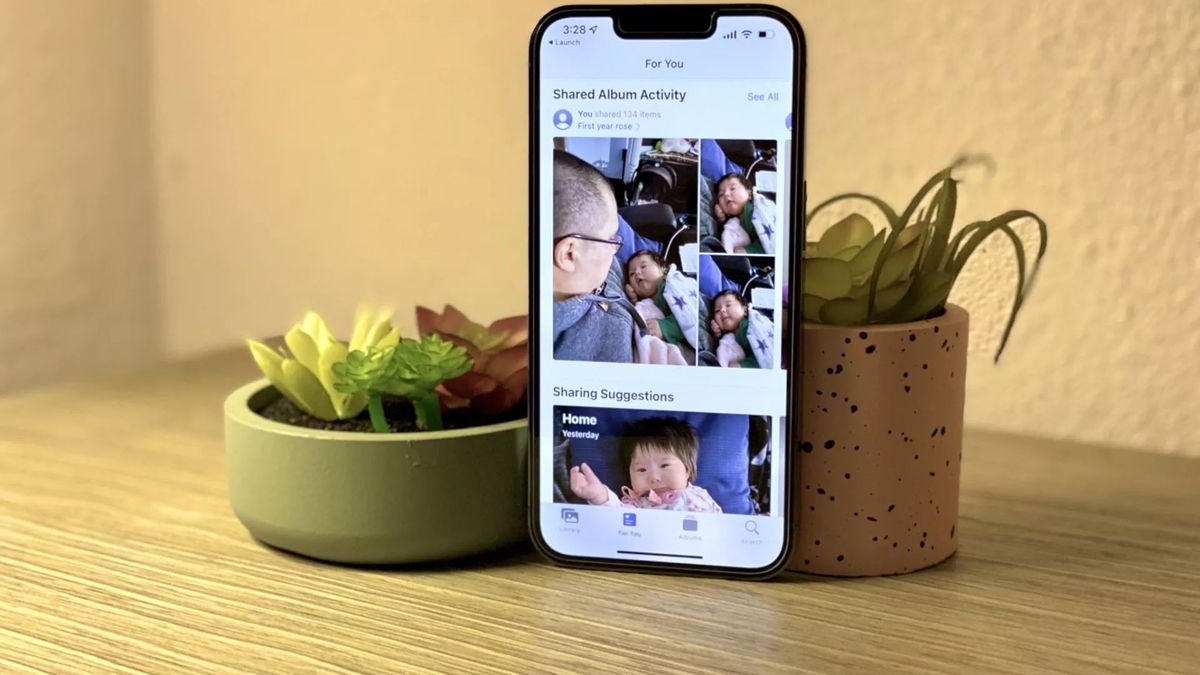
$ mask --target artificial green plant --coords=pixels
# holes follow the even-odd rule
[[[336,389],[332,366],[345,360],[353,350],[382,349],[399,344],[399,331],[390,324],[391,310],[372,311],[361,307],[355,319],[355,328],[348,344],[338,341],[333,335],[324,319],[314,312],[308,312],[302,320],[288,331],[284,339],[290,354],[282,350],[278,351],[259,341],[248,339],[247,343],[254,359],[266,377],[276,389],[309,415],[328,421],[357,417],[368,404],[368,397],[364,392],[346,393]]]
[[[403,338],[398,344],[387,347],[351,351],[343,362],[332,364],[336,390],[350,396],[365,396],[372,428],[377,432],[384,433],[391,431],[385,415],[382,400],[383,395],[401,396],[409,400],[415,408],[417,427],[423,430],[442,430],[441,405],[437,389],[445,380],[458,377],[471,370],[472,362],[464,348],[431,334],[418,340]]]
[[[986,160],[964,156],[928,180],[899,215],[884,200],[862,193],[847,193],[827,199],[808,213],[808,222],[831,205],[846,201],[865,201],[875,206],[887,222],[878,232],[870,220],[857,212],[844,218],[824,232],[818,241],[807,243],[804,250],[802,311],[805,321],[813,323],[849,325],[901,323],[923,319],[941,313],[954,284],[967,261],[985,239],[998,232],[1006,236],[1014,245],[1018,276],[1014,301],[995,359],[1001,355],[1020,307],[1029,291],[1046,248],[1047,226],[1040,217],[1026,210],[1011,210],[989,220],[972,222],[951,235],[957,203],[956,169]],[[1038,224],[1039,244],[1034,266],[1027,279],[1023,240],[1012,227],[1014,222],[1027,218]]]

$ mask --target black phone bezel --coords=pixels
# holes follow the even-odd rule
[[[784,569],[795,546],[793,530],[796,473],[792,449],[800,437],[800,394],[797,385],[802,359],[800,334],[801,314],[797,307],[789,309],[785,328],[789,362],[787,373],[787,440],[784,484],[784,543],[780,557],[767,566],[753,569],[669,562],[649,562],[567,555],[555,551],[543,540],[540,529],[540,449],[538,414],[540,324],[538,290],[540,285],[539,158],[539,53],[548,26],[564,18],[613,18],[615,32],[628,39],[703,39],[714,33],[717,16],[768,16],[778,20],[789,29],[795,48],[793,57],[792,146],[789,215],[794,224],[787,251],[789,296],[793,299],[802,297],[799,253],[805,240],[806,184],[804,177],[804,122],[806,42],[801,24],[785,9],[765,4],[707,5],[572,5],[555,8],[541,18],[530,36],[529,195],[529,313],[531,321],[529,344],[529,461],[528,524],[530,537],[539,553],[555,563],[571,567],[719,576],[746,579],[768,579]],[[675,30],[657,28],[666,25]]]

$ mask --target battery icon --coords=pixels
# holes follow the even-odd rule
[[[776,35],[773,30],[761,30],[757,32],[759,38],[772,38]]]

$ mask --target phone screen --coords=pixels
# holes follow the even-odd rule
[[[761,571],[779,565],[786,549],[789,360],[784,307],[798,194],[797,72],[802,46],[787,24],[772,15],[740,13],[715,17],[712,31],[702,38],[650,39],[621,36],[611,16],[569,16],[554,20],[536,37],[533,103],[534,181],[531,303],[535,303],[533,409],[535,535],[544,551],[563,559]]]

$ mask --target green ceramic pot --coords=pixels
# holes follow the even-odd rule
[[[462,430],[385,434],[312,430],[272,421],[256,413],[281,395],[264,379],[236,389],[225,401],[225,430],[230,499],[237,517],[257,539],[276,547],[315,558],[344,563],[371,564],[407,563],[455,558],[502,548],[527,539],[526,521],[528,432],[526,419]]]

